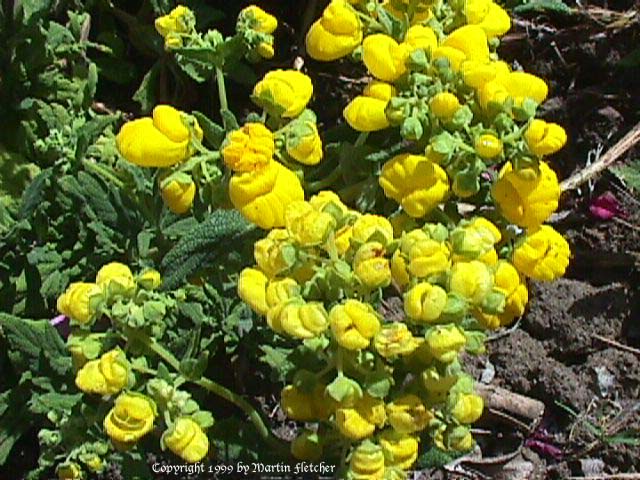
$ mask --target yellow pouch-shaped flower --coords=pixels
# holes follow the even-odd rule
[[[368,347],[371,339],[377,334],[380,328],[380,322],[376,313],[370,305],[353,299],[348,299],[344,303],[336,305],[332,308],[329,314],[329,322],[335,338],[340,345],[349,350],[359,350]]]
[[[494,135],[490,134],[483,134],[476,138],[474,142],[475,151],[481,158],[486,159],[492,159],[498,156],[502,153],[503,147],[502,141]]]
[[[474,394],[465,394],[463,393],[458,395],[457,399],[452,411],[453,417],[459,422],[463,424],[470,424],[479,419],[482,414],[484,406],[483,398]]]
[[[290,268],[295,262],[295,249],[292,244],[287,230],[283,229],[273,229],[268,233],[266,237],[259,240],[254,244],[254,257],[259,268],[269,278],[273,278],[281,274]]]
[[[374,346],[377,352],[383,357],[388,359],[392,359],[399,356],[410,355],[418,346],[418,339],[413,336],[405,323],[399,322],[383,325],[381,329],[374,339]]]
[[[164,203],[174,214],[183,214],[190,210],[194,202],[196,190],[196,186],[194,182],[183,183],[176,180],[172,180],[165,187],[161,189],[161,195]]]
[[[82,391],[86,393],[93,393],[103,395],[111,395],[117,393],[133,382],[133,378],[130,365],[122,351],[118,347],[104,354],[98,359],[87,362],[77,373],[75,381],[77,387]]]
[[[521,316],[524,312],[528,299],[528,291],[524,280],[513,265],[507,261],[503,260],[498,262],[494,275],[495,283],[494,288],[502,292],[505,296],[505,308],[503,313],[499,315],[500,325],[507,325],[515,318]]]
[[[366,132],[382,130],[390,125],[385,112],[386,106],[395,93],[395,89],[392,85],[380,81],[374,80],[365,87],[363,94],[354,98],[344,109],[343,115],[349,125],[357,131]]]
[[[386,251],[383,245],[378,242],[369,242],[362,245],[356,252],[353,262],[354,273],[363,285],[371,289],[379,288],[388,286],[391,282],[391,272],[389,262],[385,255]]]
[[[235,130],[229,134],[221,151],[225,164],[235,172],[251,172],[263,168],[271,163],[275,150],[275,145],[272,132],[260,123],[246,123],[241,129]]]
[[[374,398],[366,393],[361,399],[356,402],[354,406],[339,408],[336,411],[336,424],[342,435],[352,440],[360,440],[373,434],[376,428],[384,425],[386,418],[385,406],[383,400]]]
[[[304,392],[292,385],[286,386],[281,393],[281,407],[286,416],[292,420],[301,421],[314,421],[325,420],[331,415],[333,408],[333,404],[326,398],[325,391],[325,385],[321,384],[317,384],[311,392]]]
[[[307,430],[305,430],[292,441],[290,449],[292,455],[295,459],[311,462],[315,462],[321,459],[323,454],[323,445],[317,433]]]
[[[403,44],[409,47],[408,52],[409,54],[418,49],[421,49],[427,51],[432,51],[437,47],[438,43],[437,37],[434,31],[429,27],[421,25],[414,25],[409,28],[404,39]]]
[[[532,171],[522,173],[513,170],[512,164],[508,161],[500,172],[499,177],[492,187],[492,196],[498,205],[503,216],[509,221],[519,226],[527,228],[534,228],[546,221],[557,208],[561,191],[556,174],[546,162],[539,162],[539,173],[532,175],[524,174]]]
[[[178,4],[169,14],[156,18],[154,25],[157,32],[164,38],[171,33],[178,33],[176,34],[187,33],[195,26],[195,17],[193,12],[187,7]]]
[[[135,289],[135,281],[132,272],[128,266],[118,262],[111,262],[111,263],[103,265],[99,270],[96,277],[96,284],[103,288],[106,291],[113,295],[117,294],[126,295],[131,295]]]
[[[186,417],[181,417],[164,433],[161,440],[161,444],[167,447],[174,453],[189,463],[195,463],[201,461],[207,454],[209,450],[209,441],[207,436],[198,423],[191,419]]]
[[[528,232],[523,241],[516,246],[513,255],[513,264],[517,270],[532,279],[543,281],[551,281],[564,275],[571,255],[569,245],[562,235],[550,226],[543,225],[536,230]]]
[[[266,300],[266,290],[268,279],[262,271],[252,268],[244,268],[240,274],[238,281],[238,296],[253,309],[257,313],[261,315],[266,315],[268,308]]]
[[[409,45],[400,45],[390,36],[383,34],[374,34],[366,37],[363,43],[363,62],[371,74],[378,79],[387,82],[393,82],[406,72],[405,61],[411,48]]]
[[[417,459],[419,446],[417,437],[400,433],[394,430],[386,430],[380,434],[379,441],[385,457],[385,466],[399,467],[405,470],[409,469]]]
[[[236,209],[246,218],[253,223],[264,229],[271,229],[275,227],[281,227],[285,225],[284,213],[287,206],[294,201],[303,200],[304,194],[300,181],[293,172],[277,162],[273,161],[267,166],[257,171],[234,175],[229,182],[229,193],[231,201]]]
[[[296,70],[274,70],[267,73],[255,86],[253,90],[252,99],[256,104],[268,111],[274,115],[281,116],[285,118],[293,118],[301,114],[312,97],[313,91],[313,85],[310,78],[303,73]]]
[[[182,120],[183,113],[168,105],[159,105],[154,108],[152,117],[145,117],[125,123],[116,137],[116,145],[121,155],[128,161],[142,167],[157,167],[162,168],[172,166],[183,161],[191,156],[192,152],[190,145],[191,140],[189,130]],[[201,141],[204,134],[194,118],[193,127],[196,138]]]
[[[353,452],[351,458],[347,475],[347,480],[383,480],[385,469],[385,459],[383,451],[381,447],[367,440],[361,443]]]
[[[485,263],[476,260],[469,262],[459,262],[454,264],[451,270],[449,282],[449,288],[450,292],[456,293],[475,305],[480,305],[488,294],[490,293],[493,286],[493,277],[490,270]]]
[[[328,327],[328,316],[326,310],[321,302],[301,302],[292,301],[289,305],[285,306],[279,317],[279,321],[283,331],[292,336],[299,339],[307,339],[315,337],[325,331]]]
[[[432,113],[442,121],[450,121],[453,117],[453,116],[460,107],[460,103],[457,97],[453,94],[449,92],[442,92],[437,94],[430,100],[429,105]]]
[[[310,203],[303,201],[298,201],[290,203],[285,212],[285,224],[291,238],[298,246],[305,247],[317,246],[324,243],[330,232],[335,228],[336,222],[335,218],[328,213],[320,212],[313,208]]]
[[[127,444],[131,444],[136,442],[153,429],[154,420],[157,415],[157,409],[153,400],[146,396],[138,393],[128,392],[119,395],[115,401],[115,405],[106,416],[103,423],[104,428],[108,436],[115,442]]]
[[[57,299],[57,308],[60,313],[67,316],[80,324],[88,324],[93,320],[98,312],[98,306],[103,300],[103,290],[99,285],[92,283],[76,282],[69,285],[65,292]]]
[[[162,283],[161,273],[154,269],[146,269],[141,273],[137,276],[136,281],[137,285],[141,288],[148,290],[154,290],[158,288]]]
[[[272,34],[276,29],[278,25],[277,18],[255,5],[251,5],[246,7],[240,11],[238,19],[239,21],[248,20],[251,28],[256,31],[267,34]]]
[[[486,109],[490,103],[496,103],[501,105],[509,98],[511,98],[515,106],[520,107],[526,98],[530,99],[539,104],[545,100],[548,94],[548,86],[543,80],[536,76],[525,72],[515,71],[517,72],[500,73],[492,80],[484,84],[480,89],[478,93],[481,106]]]
[[[507,12],[497,4],[490,0],[465,0],[465,14],[468,24],[476,25],[482,28],[489,39],[504,35],[511,27],[511,21]]]
[[[382,216],[370,214],[365,214],[358,218],[353,225],[353,234],[352,239],[360,243],[363,243],[371,241],[378,241],[386,246],[393,241],[393,227],[387,218]]]
[[[433,357],[442,362],[448,363],[454,360],[466,344],[466,339],[462,331],[456,325],[450,325],[446,326],[437,326],[432,328],[427,334],[425,338],[425,343]]]
[[[412,287],[405,295],[404,300],[404,309],[409,318],[416,322],[424,322],[429,323],[437,321],[445,307],[447,300],[447,295],[446,291],[437,285],[433,285],[427,282],[421,282]]]
[[[429,423],[434,417],[433,412],[427,408],[418,396],[411,394],[407,394],[398,398],[386,406],[387,419],[389,423],[395,431],[404,434],[408,434],[421,431],[426,428]]]
[[[485,61],[489,61],[489,51],[486,32],[480,27],[475,25],[465,25],[455,30],[448,35],[435,52],[437,57],[441,47],[454,49],[463,54],[462,60]],[[452,64],[452,68],[456,71],[455,61],[459,58],[457,55]],[[442,51],[447,58],[452,54],[443,49]]]
[[[286,134],[286,151],[295,160],[305,165],[315,165],[319,163],[323,156],[322,143],[315,121],[315,115],[313,115],[314,121],[308,120],[300,121],[301,119],[290,124]]]
[[[330,4],[326,7],[321,18],[313,23],[306,36],[306,49],[311,58],[321,61],[332,61],[343,57],[349,54],[362,42],[363,34],[361,23],[352,7],[344,0],[332,0]]]
[[[421,156],[409,154],[400,154],[385,163],[378,181],[387,196],[398,202],[410,216],[417,218],[423,217],[444,200],[449,190],[448,178],[445,171],[438,165]]]
[[[549,123],[539,119],[533,119],[524,134],[525,140],[531,152],[539,156],[550,155],[558,151],[566,144],[567,138],[566,131],[560,125],[553,123]]]
[[[73,462],[65,462],[65,463],[58,465],[56,469],[56,473],[58,480],[78,480],[83,478],[83,472],[81,468],[77,463]]]

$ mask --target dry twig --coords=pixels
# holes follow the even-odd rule
[[[618,342],[614,340],[596,334],[591,335],[596,339],[615,348],[637,355],[640,355],[640,350]]]

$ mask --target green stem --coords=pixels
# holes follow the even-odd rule
[[[336,168],[331,171],[328,176],[322,179],[312,182],[306,183],[306,190],[310,193],[314,193],[319,191],[334,184],[340,177],[342,173],[340,163]]]
[[[83,165],[88,169],[92,171],[115,185],[117,188],[122,189],[124,186],[124,182],[117,177],[112,171],[97,163],[89,160],[83,160]]]
[[[224,110],[228,110],[228,106],[224,76],[224,74],[220,67],[216,67],[216,77],[218,93],[221,111]]]
[[[367,139],[369,135],[369,132],[360,132],[360,133],[354,145],[356,148],[365,144]]]

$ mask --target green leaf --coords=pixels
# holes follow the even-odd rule
[[[357,400],[363,397],[362,387],[356,381],[345,376],[338,375],[326,388],[326,393],[338,402],[342,402],[346,400]]]
[[[56,329],[46,320],[26,320],[0,312],[0,327],[10,346],[9,358],[17,369],[28,369],[35,372],[43,371],[49,364],[58,374],[64,374],[70,371],[72,366],[71,359],[66,350],[65,344]]]
[[[289,373],[296,369],[294,363],[289,360],[289,357],[292,353],[292,349],[280,347],[273,347],[269,345],[262,345],[258,348],[263,352],[263,355],[259,357],[259,360],[269,365],[276,374],[283,380],[289,375]]]
[[[156,87],[160,71],[163,68],[161,62],[156,62],[143,78],[141,83],[133,96],[133,100],[140,104],[142,113],[148,113],[152,110],[156,103]]]
[[[221,109],[220,111],[223,121],[224,127],[227,132],[238,129],[239,125],[234,113],[227,109]]]
[[[35,394],[33,395],[29,404],[31,412],[39,414],[46,414],[51,411],[60,411],[69,414],[75,405],[79,403],[82,397],[82,393],[70,394],[64,394],[56,392],[49,392],[51,393],[39,394]]]
[[[226,133],[224,128],[214,122],[202,113],[198,111],[195,111],[191,113],[194,115],[202,129],[206,140],[213,148],[218,149],[221,145],[225,137]]]
[[[186,378],[190,380],[197,380],[201,378],[205,371],[208,363],[208,351],[202,351],[197,359],[191,358],[185,359],[180,362],[180,373]]]
[[[640,194],[640,159],[635,159],[627,165],[612,167],[611,170],[615,175],[637,194]]]
[[[31,427],[31,423],[26,401],[29,397],[28,389],[19,387],[0,394],[0,465],[4,464],[9,456],[16,441]]]
[[[377,371],[379,372],[374,372],[366,377],[365,382],[365,389],[372,397],[381,399],[387,396],[391,387],[393,384],[393,378],[387,373],[383,371]]]
[[[551,13],[572,14],[575,12],[561,0],[533,0],[517,6],[512,11],[519,14],[532,12],[543,13]]]
[[[23,20],[25,24],[29,22],[33,16],[38,15],[42,15],[46,14],[50,12],[52,7],[51,4],[51,0],[22,0]]]

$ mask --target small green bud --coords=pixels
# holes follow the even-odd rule
[[[423,133],[423,128],[421,122],[417,118],[413,117],[409,117],[404,120],[401,127],[400,133],[403,138],[407,140],[412,140],[417,141],[422,137]]]

